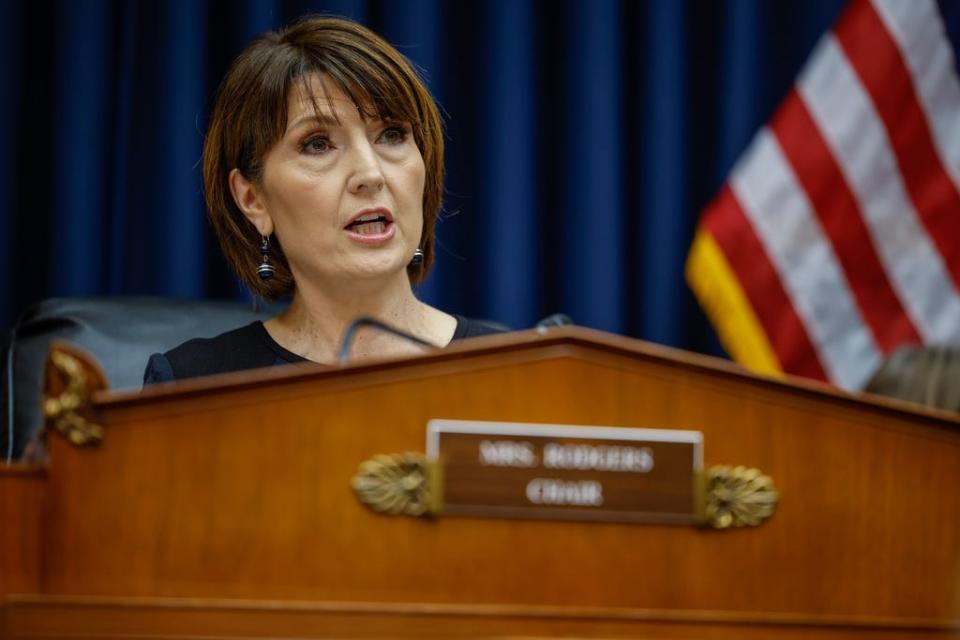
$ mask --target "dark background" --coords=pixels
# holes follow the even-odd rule
[[[496,320],[520,328],[556,311],[565,311],[581,324],[694,350],[720,353],[715,337],[683,280],[683,265],[697,219],[755,133],[777,107],[815,43],[841,12],[844,0],[544,1],[443,2],[436,0],[307,2],[117,1],[5,2],[0,23],[0,223],[0,327],[9,326],[30,303],[49,296],[150,294],[186,297],[239,298],[246,296],[220,256],[204,215],[199,162],[207,114],[216,88],[228,64],[256,34],[313,11],[356,18],[385,36],[421,68],[447,116],[448,182],[436,269],[420,290],[421,297],[447,311]]]

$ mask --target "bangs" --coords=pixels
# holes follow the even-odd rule
[[[396,122],[408,122],[412,125],[417,143],[422,149],[423,115],[418,103],[416,94],[409,85],[404,75],[386,59],[376,59],[367,52],[351,48],[344,48],[327,46],[320,50],[307,49],[302,52],[297,64],[291,69],[290,80],[299,84],[302,94],[312,102],[315,114],[320,118],[322,102],[330,103],[330,82],[347,95],[360,114],[362,118]],[[314,80],[319,84],[321,95],[317,95]],[[339,117],[335,110],[331,115],[339,122]],[[285,120],[286,107],[283,112]]]

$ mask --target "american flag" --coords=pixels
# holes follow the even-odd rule
[[[754,370],[776,374],[787,373],[828,381],[843,388],[860,389],[888,353],[903,344],[960,343],[960,81],[953,49],[937,4],[932,0],[853,0],[830,32],[820,40],[793,87],[769,123],[758,132],[719,193],[703,213],[687,263],[687,279],[733,358]]]

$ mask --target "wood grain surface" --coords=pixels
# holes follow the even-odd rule
[[[0,465],[0,594],[21,593],[39,593],[41,586],[41,580],[45,507],[44,509],[46,468],[24,464]]]
[[[842,639],[929,640],[956,637],[957,629],[920,620],[807,616],[688,611],[614,610],[600,608],[413,604],[181,599],[84,598],[48,596],[10,599],[8,638],[102,638],[140,640],[147,638],[443,638],[620,638],[728,640],[760,640],[770,638],[790,640],[838,640]]]
[[[483,617],[490,634],[579,634],[583,637],[798,637],[816,625],[819,637],[854,637],[888,628],[885,637],[954,636],[960,604],[960,420],[949,414],[830,390],[820,385],[755,377],[727,363],[575,328],[481,339],[413,359],[360,364],[339,370],[305,365],[263,374],[248,372],[135,394],[97,393],[95,409],[106,434],[99,448],[79,449],[51,437],[41,593],[55,596],[371,603],[377,606],[495,607],[604,612],[581,623],[565,618],[534,624],[521,614]],[[782,500],[774,516],[758,528],[720,532],[681,526],[456,518],[429,520],[375,515],[357,502],[349,486],[360,462],[376,454],[424,450],[426,422],[432,418],[682,429],[703,431],[705,463],[755,466],[773,478]],[[10,604],[8,626],[28,635],[50,621],[42,612],[70,606],[76,616],[112,616],[64,600]],[[396,612],[368,614],[367,638],[396,630]],[[224,637],[244,637],[214,611],[211,624]],[[453,614],[446,633],[468,636],[469,624]],[[337,619],[348,629],[357,613],[313,613]],[[162,615],[188,621],[193,614],[175,608]],[[417,629],[431,628],[441,618],[420,616]],[[658,612],[646,620],[628,618],[636,612]],[[254,616],[282,615],[267,606]]]

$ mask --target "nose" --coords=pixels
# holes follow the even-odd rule
[[[372,145],[366,142],[354,147],[352,172],[348,181],[348,188],[350,192],[355,194],[380,192],[384,185],[384,178],[381,168],[380,162]]]

